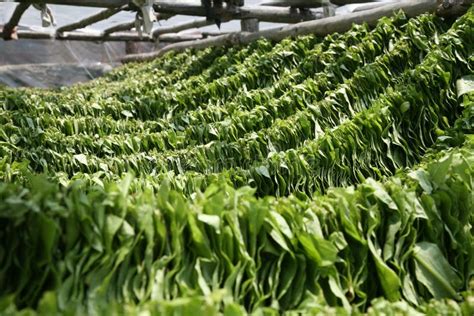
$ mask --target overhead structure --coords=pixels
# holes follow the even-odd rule
[[[401,9],[415,6],[424,12],[435,11],[442,16],[463,14],[472,4],[474,0],[412,0],[384,2],[372,0],[268,0],[258,6],[246,6],[243,0],[202,0],[190,2],[180,2],[169,0],[15,0],[19,3],[9,21],[3,27],[1,35],[4,40],[19,39],[47,39],[93,41],[116,41],[171,42],[176,43],[150,55],[155,56],[171,49],[182,49],[186,47],[205,47],[216,45],[243,43],[262,37],[279,38],[290,35],[305,34],[311,32],[320,34],[345,30],[349,24],[371,21],[374,15],[379,18],[378,11],[388,15],[387,10]],[[45,32],[18,30],[17,27],[24,12],[31,6],[45,9],[48,4],[54,4],[101,8],[105,9],[79,21],[58,28],[52,32]],[[110,27],[99,33],[89,33],[78,31],[95,23],[105,20],[122,11],[136,12],[136,20]],[[182,31],[225,22],[232,20],[241,20],[241,33],[237,32],[229,34],[200,32],[191,34],[181,34]],[[153,27],[153,22],[167,19],[175,15],[184,15],[202,17],[191,21],[171,26]],[[338,6],[361,3],[369,3],[356,11],[364,10],[357,15],[344,15],[333,17]],[[259,22],[268,22],[292,24],[298,23],[297,25],[263,31],[259,31]],[[136,56],[131,56],[128,60],[141,60]],[[145,59],[151,56],[141,56]]]

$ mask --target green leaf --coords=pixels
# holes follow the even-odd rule
[[[413,171],[408,174],[408,176],[418,182],[421,187],[427,194],[431,194],[433,190],[432,186],[430,182],[428,173],[424,170],[422,169],[418,169],[414,171]]]
[[[268,168],[265,166],[260,166],[256,168],[256,172],[261,175],[267,178],[271,179]]]
[[[298,238],[309,258],[313,260],[317,265],[321,267],[330,266],[336,262],[338,250],[332,243],[322,238],[311,235],[307,233],[301,233]]]
[[[368,238],[368,245],[370,250],[372,254],[372,258],[374,259],[379,280],[385,295],[390,301],[397,301],[400,297],[401,282],[398,276],[382,259],[378,252],[379,252],[370,238]]]
[[[88,162],[87,157],[83,154],[78,154],[73,156],[75,160],[76,160],[80,163],[84,165],[88,166]]]
[[[420,242],[415,245],[413,252],[413,257],[415,260],[415,271],[417,280],[425,286],[435,299],[448,298],[452,298],[459,299],[460,297],[457,292],[461,286],[462,282],[460,278],[451,266],[436,244],[425,242]]]
[[[374,195],[391,209],[393,210],[397,210],[397,206],[396,204],[391,197],[386,191],[383,185],[371,178],[370,178],[366,180],[366,183],[370,185],[370,186],[373,191]]]
[[[220,217],[216,215],[198,214],[197,216],[198,220],[211,226],[215,229],[218,234],[220,233]]]
[[[456,84],[457,88],[457,94],[458,98],[466,94],[470,93],[474,91],[474,75],[467,75],[469,76],[465,76],[458,80]]]
[[[448,155],[448,156],[443,157],[435,164],[431,164],[428,168],[428,170],[431,176],[433,183],[438,187],[442,186],[445,182],[445,180],[448,174],[449,170],[452,165],[453,160],[453,156],[452,155]]]
[[[127,110],[123,110],[122,112],[121,110],[121,114],[128,118],[133,118],[133,114],[129,111]]]

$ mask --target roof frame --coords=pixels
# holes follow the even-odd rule
[[[238,6],[226,3],[222,6],[206,8],[202,5],[194,3],[185,3],[167,0],[157,0],[154,5],[154,9],[160,20],[167,19],[174,15],[202,16],[204,18],[168,27],[160,27],[153,32],[152,38],[159,40],[161,35],[180,32],[187,29],[203,27],[214,23],[214,18],[218,17],[223,22],[233,20],[246,20],[288,23],[294,23],[322,18],[322,13],[300,8],[286,7]],[[120,24],[107,29],[99,36],[79,36],[79,33],[67,34],[74,31],[104,20],[124,10],[137,10],[136,6],[129,0],[16,0],[19,5],[8,26],[16,27],[26,7],[32,4],[40,4],[40,3],[89,7],[105,8],[105,10],[68,25],[63,26],[57,29],[55,34],[42,32],[22,31],[17,33],[19,38],[38,39],[51,38],[69,40],[83,38],[87,40],[91,39],[104,41],[117,39],[109,35],[118,32],[131,32],[134,27],[134,22]],[[136,40],[150,41],[150,36],[139,37],[137,33],[133,32],[137,36]],[[303,2],[326,1],[324,0],[298,0]],[[125,38],[134,37],[130,34],[122,34]]]
[[[373,0],[270,0],[263,6],[245,6],[243,1],[224,1],[224,5],[207,7],[194,3],[186,3],[167,0],[155,0],[153,8],[157,16],[161,20],[177,15],[202,16],[202,18],[172,26],[160,27],[151,34],[143,36],[136,31],[131,31],[135,26],[135,22],[122,23],[109,28],[98,34],[89,34],[75,31],[104,20],[124,10],[140,11],[132,0],[16,0],[19,4],[16,8],[13,15],[0,34],[6,40],[19,38],[34,39],[48,39],[94,41],[139,41],[150,42],[154,41],[169,42],[174,42],[186,41],[178,46],[173,46],[178,50],[184,47],[199,47],[214,43],[246,43],[249,38],[268,37],[272,38],[272,30],[258,32],[258,22],[261,21],[293,24],[305,21],[319,20],[334,14],[333,8],[337,5],[341,5],[368,2],[374,2],[372,6],[367,6],[368,11],[384,8],[387,4],[382,4]],[[40,3],[103,8],[106,9],[79,21],[58,28],[55,33],[27,31],[15,31],[23,13],[30,5]],[[459,15],[466,11],[472,4],[474,0],[411,0],[411,3],[429,3],[431,8],[436,6],[437,13],[442,16]],[[214,23],[218,19],[223,22],[233,20],[241,20],[242,32],[225,35],[221,33],[181,34],[176,34],[187,29],[203,27]],[[345,18],[339,16],[337,22],[343,24]],[[324,10],[316,11],[311,8],[322,6]],[[173,48],[172,44],[170,48],[163,49],[158,55]],[[195,41],[205,38],[205,42],[201,44]],[[406,1],[397,1],[393,0],[392,3],[406,3]],[[219,38],[226,35],[230,40]],[[292,29],[291,25],[282,29]],[[278,34],[287,33],[276,30]],[[236,39],[236,34],[243,38]],[[300,25],[295,28],[300,29]],[[234,5],[236,3],[242,6]]]

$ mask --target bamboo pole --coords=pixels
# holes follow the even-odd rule
[[[358,24],[367,23],[371,25],[376,24],[379,19],[385,16],[390,16],[402,9],[408,17],[414,17],[426,12],[434,12],[437,8],[437,0],[405,0],[394,3],[387,4],[381,7],[354,13],[326,18],[320,20],[303,22],[298,24],[271,29],[253,33],[232,33],[225,35],[201,40],[185,42],[169,45],[155,52],[145,54],[141,54],[126,56],[121,61],[125,63],[130,62],[151,60],[161,56],[170,51],[183,51],[187,49],[201,49],[213,46],[242,45],[252,42],[261,38],[266,38],[272,40],[279,41],[287,37],[292,37],[301,35],[314,34],[320,36],[324,36],[332,33],[349,31],[353,24]]]

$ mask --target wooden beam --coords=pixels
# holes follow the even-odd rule
[[[257,19],[260,21],[280,23],[297,23],[303,21],[313,20],[321,17],[321,13],[316,12],[309,10],[302,11],[289,8],[252,6],[242,6],[242,7],[223,5],[222,8],[211,8],[210,16],[218,16],[222,20],[246,19],[253,18]],[[167,1],[160,1],[154,5],[155,11],[162,13],[198,16],[207,16],[208,14],[207,9],[198,4],[190,3],[183,3]]]
[[[113,26],[104,30],[103,33],[105,35],[111,34],[117,32],[124,31],[128,31],[134,28],[135,26],[135,21],[131,21],[133,22],[129,22],[116,25]]]
[[[96,14],[90,16],[77,22],[66,25],[58,28],[56,31],[58,34],[68,32],[86,27],[97,22],[105,20],[123,10],[129,6],[125,5],[117,8],[106,9]]]
[[[73,41],[104,42],[110,41],[139,42],[155,42],[154,38],[147,36],[140,37],[136,32],[119,32],[111,34],[94,34],[78,32],[71,32],[63,33],[62,37],[53,33],[24,30],[16,32],[19,39],[42,40],[52,40],[50,39]],[[220,36],[227,33],[215,32],[202,32],[204,33],[192,34],[163,34],[158,37],[158,42],[174,43],[186,41],[193,41],[202,39],[213,36]],[[3,36],[3,32],[0,32],[0,36]]]
[[[301,35],[314,34],[320,36],[325,36],[332,33],[340,33],[348,31],[354,24],[358,24],[367,23],[374,26],[380,18],[387,16],[391,16],[402,9],[408,17],[414,17],[427,12],[433,12],[438,8],[437,0],[404,0],[396,3],[387,4],[381,7],[354,13],[326,18],[320,20],[303,22],[298,24],[292,25],[266,30],[254,33],[232,33],[207,39],[180,43],[169,45],[158,51],[151,53],[127,56],[121,60],[125,63],[130,62],[151,60],[161,56],[170,51],[183,51],[187,49],[202,49],[213,46],[244,45],[262,38],[267,38],[271,40],[279,41],[287,37],[292,37]]]
[[[232,32],[222,32],[218,31],[214,32],[210,31],[212,32],[201,32],[202,36],[205,38],[209,37],[218,36],[226,35]]]
[[[129,4],[129,0],[17,0],[14,2],[27,3],[33,3],[31,4],[41,3],[54,4],[63,5],[80,6],[91,7],[114,8]]]
[[[2,37],[4,40],[8,40],[17,39],[16,30],[16,28],[24,12],[29,8],[30,4],[26,3],[20,3],[15,9],[13,14],[9,21],[3,27],[2,33]]]
[[[373,9],[379,7],[386,5],[388,3],[380,2],[371,2],[373,3],[369,3],[362,5],[361,5],[355,8],[354,9],[352,12],[356,12]]]
[[[168,42],[170,43],[187,41],[191,41],[203,39],[205,37],[201,34],[163,34],[158,37],[158,41],[161,42]]]
[[[214,24],[214,22],[210,21],[205,18],[199,18],[201,19],[196,19],[191,21],[171,26],[165,27],[158,27],[153,33],[153,37],[157,37],[162,34],[173,33],[177,33],[181,31],[189,29],[202,27]]]
[[[322,6],[323,2],[323,0],[272,0],[265,2],[260,4],[260,5],[265,6],[288,7],[301,8],[317,8]]]
[[[135,26],[135,21],[131,21],[131,22],[124,23],[116,25],[104,30],[103,33],[104,35],[111,34],[117,32],[124,31],[128,31],[134,28]],[[171,15],[161,15],[160,18],[161,20],[165,20],[173,16]]]
[[[372,2],[376,2],[373,0],[330,0],[330,2],[336,5],[340,5],[340,6],[344,5],[353,4],[363,3]]]
[[[108,35],[100,34],[94,34],[79,32],[68,32],[64,33],[60,36],[57,34],[45,32],[39,32],[26,30],[22,30],[17,32],[18,38],[21,39],[48,40],[54,39],[59,40],[82,41],[92,41],[96,42],[113,41],[130,41],[151,42],[154,40],[150,37],[140,36],[134,32],[124,32],[116,33]],[[0,33],[2,36],[3,34],[1,31]]]

